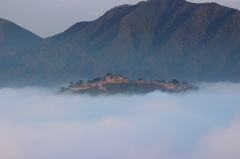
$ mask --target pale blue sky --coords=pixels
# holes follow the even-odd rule
[[[108,10],[116,6],[123,4],[136,4],[142,0],[103,0],[99,1],[95,0],[0,0],[0,17],[12,21],[21,26],[31,31],[40,36],[45,37],[54,35],[59,33],[65,30],[72,25],[77,22],[82,21],[89,21],[93,20],[97,18],[103,14]],[[211,1],[217,2],[224,5],[240,9],[240,0],[211,0]],[[188,1],[195,2],[209,2],[210,0],[190,0]]]

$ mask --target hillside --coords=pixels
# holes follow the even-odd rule
[[[13,67],[17,63],[18,59],[21,56],[25,56],[27,53],[26,49],[27,50],[31,48],[36,46],[38,44],[43,40],[42,38],[19,26],[7,20],[3,19],[0,18],[0,73],[2,74],[8,69]],[[1,78],[1,82],[3,82],[2,80]]]
[[[42,38],[21,27],[7,20],[3,19],[0,18],[0,45],[2,49],[2,47],[6,47],[25,48],[29,48],[43,40]]]
[[[108,72],[119,73],[132,78],[142,77],[147,78],[170,79],[175,78],[190,81],[194,80],[207,81],[240,81],[240,11],[212,3],[196,4],[181,0],[149,0],[133,5],[124,5],[116,7],[108,11],[102,16],[95,21],[87,22],[80,22],[74,25],[64,32],[52,37],[45,39],[39,46],[29,50],[27,55],[21,57],[17,66],[11,68],[0,75],[0,79],[14,83],[13,79],[17,79],[19,83],[29,80],[32,84],[46,83],[63,82],[80,78],[92,78]]]

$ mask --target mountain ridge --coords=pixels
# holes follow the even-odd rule
[[[43,38],[42,38],[31,32],[25,29],[10,21],[0,18],[0,76],[2,77],[2,75],[6,73],[7,75],[8,70],[12,68],[14,66],[18,66],[17,64],[19,60],[19,57],[23,56],[27,54],[27,50],[31,48],[36,46],[42,42]],[[3,78],[1,78],[0,77],[1,83],[5,82]]]
[[[35,34],[8,20],[1,18],[0,19],[0,43],[1,47],[4,46],[10,46],[14,45],[21,48],[23,47],[26,48],[26,47],[29,48],[43,40],[44,39],[40,37]],[[35,39],[33,39],[30,38],[34,38]],[[26,39],[28,40],[23,40]]]
[[[14,66],[5,73],[0,74],[0,79],[9,80],[13,77],[25,79],[27,78],[32,79],[38,78],[38,83],[44,80],[48,83],[58,83],[81,78],[90,78],[111,72],[122,74],[131,78],[143,77],[148,78],[156,78],[171,79],[176,78],[180,80],[194,81],[198,80],[203,81],[240,81],[240,11],[213,3],[203,3],[201,4],[191,3],[184,0],[149,0],[133,5],[122,5],[109,10],[101,17],[93,21],[76,23],[64,32],[52,37],[47,38],[38,46],[28,50],[28,54],[21,57],[18,66]],[[29,65],[36,70],[29,73]],[[34,79],[31,83],[35,84]],[[11,83],[15,83],[13,79]]]

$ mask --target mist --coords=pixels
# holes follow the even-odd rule
[[[240,145],[240,84],[232,83],[207,83],[199,85],[201,90],[184,93],[174,94],[156,92],[145,95],[137,95],[129,96],[125,95],[103,96],[92,97],[87,95],[81,95],[59,94],[54,90],[49,90],[36,87],[32,87],[21,89],[8,88],[0,89],[0,158],[5,159],[51,159],[55,158],[62,159],[75,159],[79,158],[90,159],[96,159],[100,158],[109,159],[157,159],[161,158],[168,159],[240,159],[240,153],[239,149]]]

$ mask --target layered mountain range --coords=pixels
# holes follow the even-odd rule
[[[0,79],[3,85],[30,85],[55,84],[78,79],[86,79],[103,75],[109,72],[116,74],[117,73],[133,78],[142,77],[148,79],[170,79],[175,78],[180,80],[193,81],[240,81],[240,11],[213,3],[209,3],[197,4],[188,2],[184,0],[147,0],[134,5],[124,5],[116,7],[108,11],[102,16],[94,21],[77,23],[62,33],[49,38],[43,39],[21,28],[10,22],[0,19]]]

